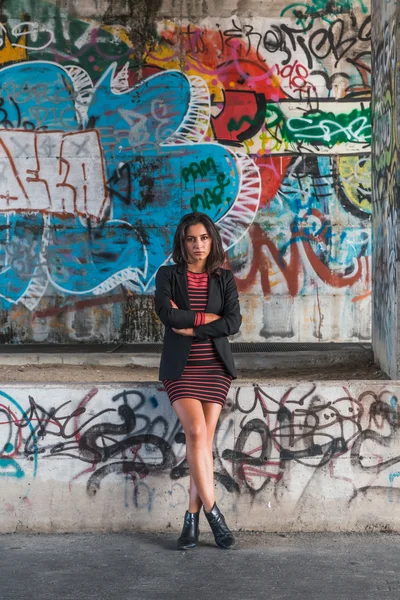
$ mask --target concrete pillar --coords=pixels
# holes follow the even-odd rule
[[[399,43],[398,27],[400,10],[396,0],[372,0],[372,60],[373,86],[372,103],[373,125],[372,157],[373,201],[373,265],[372,269],[373,295],[372,335],[375,360],[392,379],[398,379],[400,370],[399,291],[399,260],[398,247],[399,239],[398,220],[399,204],[398,129],[400,112],[398,55]]]

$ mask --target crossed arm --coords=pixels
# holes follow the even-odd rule
[[[195,327],[179,329],[172,327],[173,331],[181,335],[187,336],[191,336],[191,337],[195,336]],[[221,318],[217,315],[213,313],[205,313],[205,324],[211,323],[219,319]],[[171,305],[174,310],[179,310],[179,307],[174,303],[172,299],[170,301]]]
[[[156,311],[163,324],[172,328],[177,333],[188,336],[194,336],[194,328],[196,320],[196,311],[179,309],[172,298],[172,294],[171,283],[167,272],[160,268],[156,276],[156,284],[155,301]],[[205,325],[221,318],[217,315],[212,313],[205,313]]]
[[[156,278],[156,290],[155,297],[156,311],[163,324],[172,328],[175,333],[186,336],[194,336],[201,340],[205,340],[211,337],[220,337],[232,335],[238,331],[242,320],[241,316],[237,290],[233,274],[230,272],[229,279],[226,284],[224,308],[221,315],[217,315],[213,313],[205,313],[205,319],[204,324],[195,327],[196,317],[196,311],[179,309],[172,299],[171,283],[168,276],[168,273],[161,268],[158,272]]]

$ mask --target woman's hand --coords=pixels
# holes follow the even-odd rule
[[[211,323],[222,318],[218,315],[213,313],[206,313],[205,316],[205,324]]]
[[[170,298],[170,302],[172,306],[172,308],[177,309],[178,309],[178,307],[175,302],[171,299]]]
[[[179,329],[172,328],[173,331],[178,334],[185,336],[194,336],[194,332],[193,328]]]

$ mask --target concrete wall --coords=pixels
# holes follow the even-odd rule
[[[395,0],[389,0],[383,3],[377,0],[373,4],[373,28],[372,33],[373,45],[372,64],[374,75],[373,98],[373,145],[372,149],[373,183],[373,316],[372,324],[374,354],[382,369],[394,379],[398,379],[399,371],[398,340],[399,336],[398,303],[398,218],[397,214],[399,201],[398,174],[398,138],[399,112],[397,72],[398,44],[396,40],[398,13],[399,9]]]
[[[234,271],[242,297],[244,322],[239,339],[246,341],[357,341],[370,339],[371,257],[370,68],[370,7],[367,0],[246,1],[196,2],[161,1],[31,2],[27,0],[3,0],[1,28],[4,44],[0,52],[0,343],[53,342],[144,342],[161,340],[162,332],[151,305],[154,275],[159,266],[168,261],[174,229],[182,214],[194,209],[204,210],[219,224],[227,254],[227,263]]]
[[[220,420],[214,447],[217,498],[233,527],[273,531],[336,530],[400,530],[398,505],[400,490],[399,382],[338,382],[237,385],[233,387]],[[185,459],[185,439],[164,392],[155,383],[141,384],[102,386],[3,386],[0,396],[0,532],[25,531],[138,530],[179,529],[187,504],[188,471]]]

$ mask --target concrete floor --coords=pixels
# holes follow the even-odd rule
[[[281,536],[276,534],[239,533],[237,547],[230,551],[218,550],[209,534],[202,535],[202,543],[197,549],[185,552],[175,551],[175,535],[125,534],[83,534],[26,536],[19,534],[0,536],[0,600],[93,600],[261,600],[383,600],[400,598],[400,569],[399,536],[394,534],[294,534]]]

